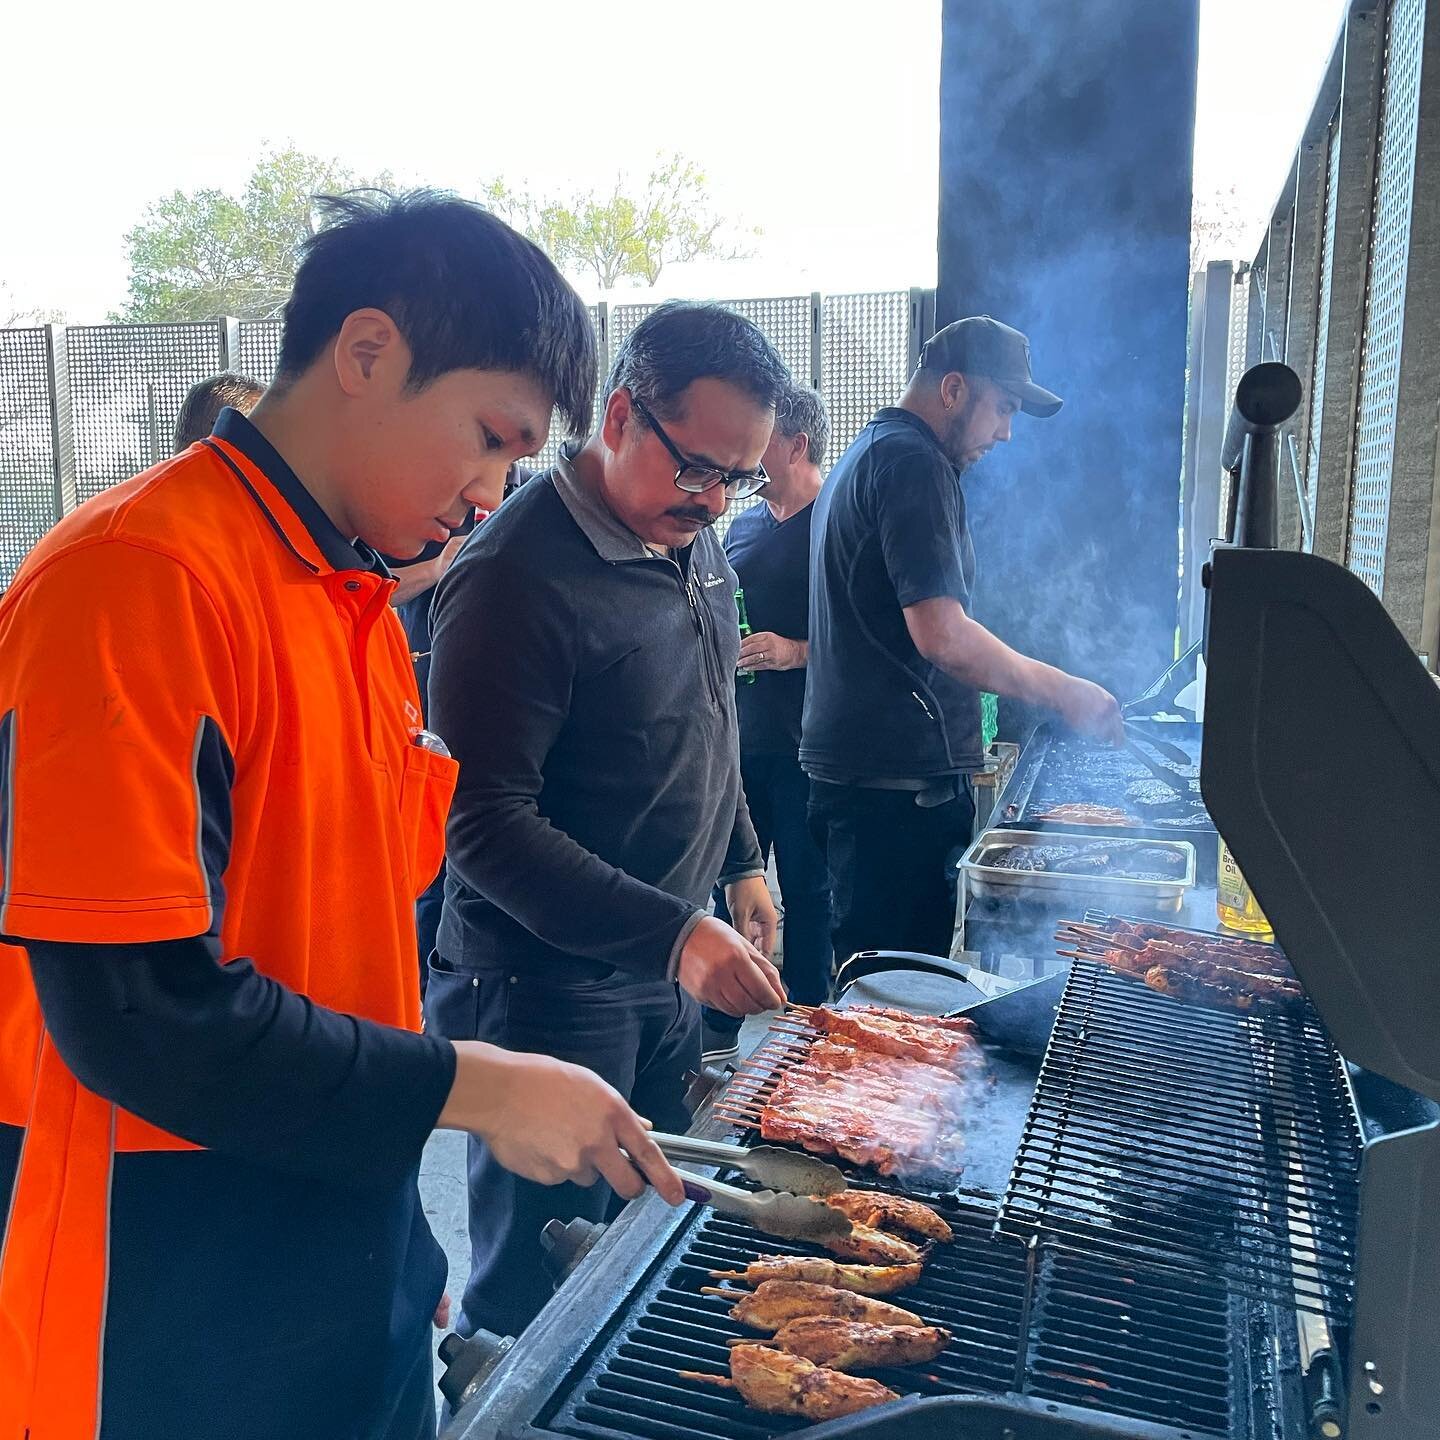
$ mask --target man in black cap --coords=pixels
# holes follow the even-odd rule
[[[810,822],[827,855],[832,883],[832,940],[838,964],[859,949],[888,948],[947,955],[953,931],[953,904],[945,870],[947,855],[970,839],[974,813],[969,776],[983,765],[979,693],[986,690],[1051,709],[1080,734],[1117,744],[1123,737],[1119,706],[1107,690],[1014,651],[968,615],[976,568],[960,474],[1009,437],[1015,413],[1052,417],[1063,402],[1031,380],[1029,344],[1023,334],[986,316],[958,320],[933,336],[899,405],[881,409],[835,465],[814,506],[808,674],[800,762],[811,779]]]

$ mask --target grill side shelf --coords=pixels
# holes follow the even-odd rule
[[[1352,1304],[1360,1141],[1339,1055],[1313,1018],[1236,1016],[1185,1005],[1089,961],[1076,961],[1067,984],[997,1220],[997,1230],[1157,1270],[1210,1276],[1235,1293],[1344,1321]]]

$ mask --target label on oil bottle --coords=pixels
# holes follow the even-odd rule
[[[1220,905],[1237,912],[1244,913],[1250,896],[1249,888],[1236,862],[1222,839],[1219,843],[1217,885],[1217,899]]]

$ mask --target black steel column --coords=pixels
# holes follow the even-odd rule
[[[972,313],[989,313],[1031,336],[1036,378],[1065,397],[1065,410],[1048,422],[1018,417],[1012,445],[997,450],[966,477],[979,560],[976,616],[1018,648],[1102,682],[1125,700],[1137,693],[1171,660],[1177,619],[1179,492],[1182,445],[1198,0],[943,0],[938,325]],[[1021,717],[1002,712],[1002,731],[1012,733]]]

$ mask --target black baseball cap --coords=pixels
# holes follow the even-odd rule
[[[959,372],[983,375],[1019,396],[1023,412],[1037,418],[1049,418],[1061,409],[1063,402],[1058,396],[1034,383],[1031,378],[1029,341],[1023,333],[988,316],[959,319],[937,331],[921,349],[920,368],[948,373]]]

